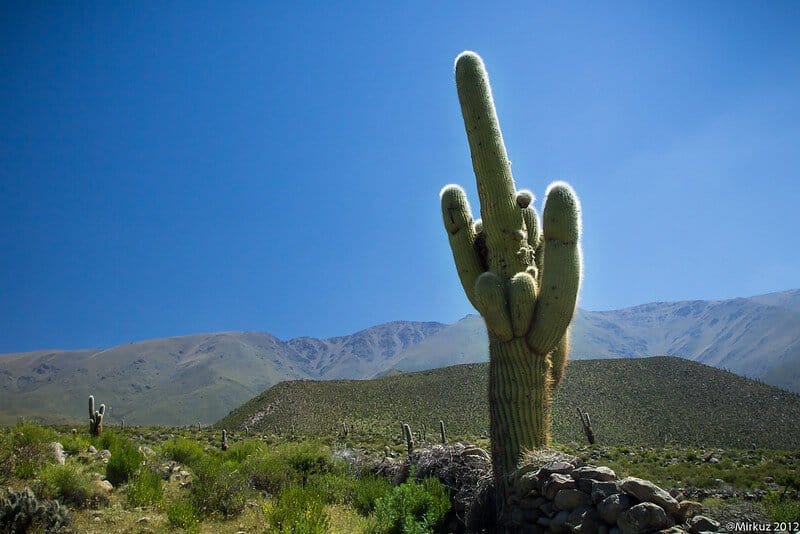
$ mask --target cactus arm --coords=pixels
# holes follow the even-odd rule
[[[548,354],[564,336],[574,314],[580,282],[581,264],[581,254],[579,244],[581,227],[579,202],[572,188],[567,183],[557,182],[549,187],[543,215],[544,253],[539,294],[534,315],[533,327],[527,339],[533,351],[538,354]]]
[[[505,291],[503,280],[493,272],[487,271],[479,276],[475,285],[475,292],[477,308],[486,321],[487,327],[495,336],[504,341],[510,341],[513,337],[512,323]]]
[[[94,416],[95,411],[94,406],[94,399],[93,395],[89,395],[89,412],[90,418],[91,420]]]
[[[529,265],[525,263],[525,254],[519,253],[527,247],[521,211],[516,203],[515,187],[510,165],[495,109],[488,77],[481,58],[473,52],[464,52],[456,59],[455,72],[457,88],[479,193],[481,217],[489,255],[488,262],[489,269],[506,280]]]
[[[448,185],[440,192],[443,219],[454,258],[458,274],[467,297],[474,306],[478,308],[474,289],[477,278],[485,269],[477,247],[476,241],[478,234],[476,227],[480,229],[478,224],[473,223],[470,207],[463,189],[456,185]]]

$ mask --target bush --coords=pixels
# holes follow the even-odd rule
[[[283,488],[273,500],[265,505],[264,509],[266,517],[273,530],[282,533],[307,534],[325,534],[329,529],[329,519],[324,509],[325,505],[324,499],[318,490],[309,486],[304,487],[296,485],[290,485]]]
[[[78,508],[85,508],[107,504],[109,498],[92,484],[91,478],[74,464],[66,464],[64,465],[49,465],[42,469],[39,476],[40,480],[37,492],[44,497],[58,500],[72,505]]]
[[[31,423],[20,423],[9,429],[9,435],[3,447],[6,452],[0,455],[0,467],[2,471],[0,477],[6,479],[12,476],[22,479],[33,479],[42,467],[53,462],[53,457],[50,443],[57,441],[58,436],[52,429]]]
[[[75,455],[86,451],[92,442],[87,437],[80,435],[65,434],[61,436],[59,442],[63,445],[64,451],[71,455]]]
[[[266,451],[266,446],[261,442],[254,440],[245,440],[247,441],[233,443],[225,453],[225,460],[241,463],[245,460],[258,455],[263,455]]]
[[[450,508],[450,502],[446,489],[437,479],[428,478],[421,483],[411,480],[393,488],[390,493],[379,499],[375,506],[375,521],[370,527],[370,532],[383,534],[416,533],[433,532],[442,522]]]
[[[276,493],[283,487],[293,484],[304,485],[311,476],[340,471],[332,461],[329,449],[320,443],[312,442],[288,443],[277,446],[270,450],[250,457],[244,466],[250,479],[252,485],[258,489]]]
[[[194,505],[190,500],[180,499],[169,504],[166,510],[166,515],[171,526],[189,531],[194,531],[199,529],[199,515]]]
[[[115,486],[127,481],[137,472],[144,462],[144,456],[137,448],[134,444],[127,439],[119,436],[111,435],[107,442],[111,457],[106,467],[106,477],[110,483]],[[105,438],[107,434],[103,434],[100,438]]]
[[[769,492],[762,501],[762,505],[769,520],[773,522],[792,522],[797,521],[800,516],[800,501],[790,498],[786,495],[782,495],[777,492]]]
[[[38,500],[30,488],[15,492],[10,489],[0,496],[0,531],[13,534],[39,531],[50,532],[55,531],[64,526],[69,524],[70,518],[68,510],[56,501],[50,500]]]
[[[191,487],[192,500],[197,510],[204,516],[219,514],[227,518],[237,515],[244,509],[248,485],[246,476],[239,468],[238,464],[215,457],[207,457],[194,468],[194,477]]]
[[[351,502],[353,507],[363,516],[367,516],[373,512],[377,501],[387,495],[393,488],[393,487],[386,479],[372,476],[366,476],[356,480]]]
[[[128,503],[132,506],[141,506],[156,505],[161,501],[163,494],[163,488],[161,474],[148,467],[142,467],[131,480],[128,487],[127,496]]]
[[[207,456],[200,444],[195,441],[183,438],[175,438],[164,442],[161,446],[161,452],[167,458],[188,466],[193,466],[199,463]]]

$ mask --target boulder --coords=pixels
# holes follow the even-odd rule
[[[585,508],[591,505],[591,500],[589,496],[577,489],[569,488],[567,489],[563,489],[557,492],[553,501],[555,508],[561,510],[572,511],[581,508]]]
[[[549,475],[549,479],[543,484],[542,491],[542,495],[549,500],[553,500],[557,493],[565,489],[572,489],[576,488],[576,483],[570,476],[563,474],[554,473]]]
[[[657,505],[651,502],[642,502],[626,510],[620,514],[617,523],[621,530],[622,534],[644,534],[651,531],[664,529],[669,527],[670,523],[664,509]]]
[[[58,442],[52,442],[49,444],[52,457],[57,464],[64,465],[66,459],[66,455],[62,444]]]
[[[689,527],[689,532],[693,534],[698,534],[701,532],[715,532],[719,530],[720,524],[716,521],[706,516],[700,515],[696,515],[689,519],[687,523]]]
[[[633,503],[630,497],[624,494],[614,494],[601,501],[597,506],[598,512],[603,520],[609,524],[612,525],[616,524],[621,513],[625,511],[631,507]]]
[[[635,497],[638,501],[652,503],[657,505],[672,516],[678,516],[679,508],[679,503],[667,492],[649,481],[633,477],[627,477],[622,481],[621,488],[624,492]]]
[[[587,478],[603,482],[617,479],[616,473],[610,468],[603,466],[597,467],[589,466],[585,466],[574,469],[571,473],[574,479]]]

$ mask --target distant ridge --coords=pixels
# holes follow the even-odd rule
[[[85,399],[91,393],[111,407],[106,420],[112,424],[125,417],[127,423],[175,425],[212,422],[279,381],[297,379],[361,379],[467,363],[484,362],[488,359],[486,329],[480,317],[471,315],[452,325],[432,322],[395,321],[348,335],[323,340],[305,337],[283,341],[265,332],[227,332],[166,338],[126,344],[114,348],[71,351],[45,351],[0,355],[0,424],[14,423],[20,416],[40,418],[49,422],[82,422],[85,418]],[[800,289],[783,292],[731,300],[654,303],[608,312],[578,311],[573,327],[573,360],[592,358],[629,358],[660,354],[679,356],[736,372],[800,393]]]
[[[800,396],[724,371],[676,357],[653,357],[636,359],[583,360],[570,363],[565,381],[554,397],[553,430],[557,442],[585,443],[576,410],[578,406],[590,413],[598,442],[604,444],[660,446],[666,443],[715,447],[800,449],[800,435],[786,429],[795,428],[800,418]],[[488,364],[467,364],[364,381],[287,381],[274,386],[234,411],[217,423],[219,428],[242,429],[247,424],[251,430],[316,435],[337,433],[344,421],[353,429],[399,436],[400,421],[408,422],[416,432],[424,423],[430,435],[435,434],[439,420],[444,420],[452,439],[485,435],[488,431],[488,408],[486,404]]]

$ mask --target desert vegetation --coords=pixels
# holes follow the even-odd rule
[[[228,432],[229,449],[222,451],[218,429],[151,427],[106,428],[101,437],[64,427],[53,428],[25,422],[3,428],[0,437],[0,486],[4,488],[0,506],[0,524],[7,532],[14,521],[33,530],[60,529],[65,532],[154,531],[223,532],[437,532],[463,529],[463,497],[472,483],[477,491],[480,482],[461,477],[462,487],[455,487],[452,468],[447,471],[435,466],[429,451],[466,451],[477,462],[468,465],[488,467],[480,447],[488,447],[488,439],[477,435],[453,435],[449,450],[442,447],[438,433],[416,440],[411,456],[399,424],[394,435],[384,436],[350,427],[348,431],[316,436]],[[744,450],[729,448],[610,446],[555,443],[553,448],[591,465],[609,466],[620,477],[647,478],[676,495],[699,502],[708,516],[724,519],[744,516],[776,521],[796,518],[799,481],[793,473],[800,472],[800,452],[765,449]],[[453,443],[476,443],[454,449]]]

